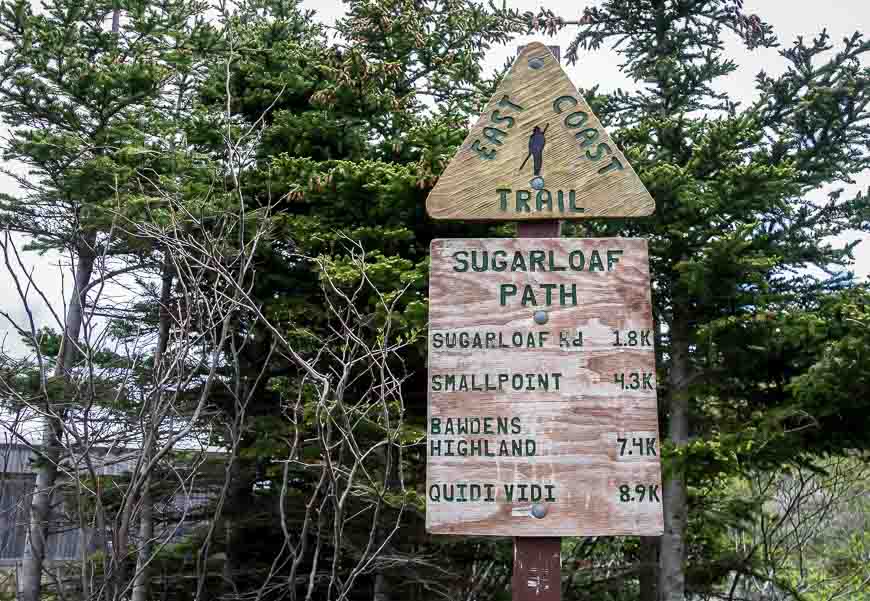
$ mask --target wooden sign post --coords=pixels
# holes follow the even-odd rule
[[[546,47],[533,43],[523,49],[491,102],[426,201],[430,216],[451,219],[507,219],[521,221],[516,239],[435,239],[431,245],[428,420],[427,427],[427,530],[436,534],[515,536],[514,600],[557,601],[560,597],[559,548],[561,536],[661,535],[662,521],[653,330],[646,240],[624,238],[560,239],[558,218],[645,215],[653,210],[650,195]]]
[[[514,537],[513,570],[511,584],[513,601],[561,601],[561,537]],[[519,238],[560,238],[562,221],[519,222],[517,226],[517,234]]]

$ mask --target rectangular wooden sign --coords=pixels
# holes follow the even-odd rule
[[[661,535],[662,520],[655,368],[647,243],[641,239],[611,238],[603,239],[527,238],[523,239],[453,239],[432,241],[431,250],[427,455],[427,530],[441,534],[528,536]]]

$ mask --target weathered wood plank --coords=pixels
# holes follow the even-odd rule
[[[662,526],[654,354],[646,240],[634,239],[547,239],[435,240],[431,247],[427,503],[427,526],[432,533],[525,536],[659,534]],[[536,502],[546,510],[544,518],[533,517],[530,510]],[[535,311],[546,311],[546,323],[535,323]],[[534,303],[525,291],[528,285],[535,291]]]
[[[574,219],[610,216],[645,216],[654,211],[654,201],[628,162],[546,46],[536,42],[523,48],[495,94],[427,198],[427,211],[434,219],[490,220],[537,220]]]
[[[513,601],[558,601],[561,597],[561,575],[560,571],[561,565],[560,557],[561,539],[556,537],[540,538],[525,538],[517,537],[514,543],[514,556],[512,580]]]

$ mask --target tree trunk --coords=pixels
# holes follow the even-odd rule
[[[250,489],[251,484],[243,477],[240,459],[237,454],[229,471],[230,484],[227,493],[227,504],[224,509],[225,557],[222,570],[223,588],[225,596],[232,596],[238,594],[236,579],[242,568],[242,558],[239,547],[242,522],[240,518],[246,503],[249,499],[246,494]]]
[[[37,460],[37,472],[29,519],[29,528],[22,563],[20,589],[22,601],[39,601],[51,513],[51,499],[57,476],[57,464],[60,459],[63,430],[63,417],[51,399],[46,399],[46,421],[42,431],[42,454]],[[73,290],[67,312],[64,334],[54,373],[54,377],[68,381],[75,358],[84,315],[84,291],[91,279],[95,258],[93,247],[96,238],[91,234],[84,242],[78,253]]]
[[[678,464],[672,465],[663,488],[664,531],[660,548],[659,601],[685,601],[685,578],[684,569],[687,502],[683,466]],[[677,449],[687,445],[689,430],[689,400],[686,388],[690,371],[688,331],[685,322],[675,316],[674,321],[671,325],[671,366],[669,374],[669,392],[667,402],[669,417],[668,435],[671,442]]]
[[[157,414],[162,393],[160,382],[163,380],[162,359],[168,345],[172,318],[169,308],[171,301],[174,271],[170,259],[166,257],[163,268],[161,292],[159,302],[159,327],[157,348],[155,352],[153,368],[154,391],[149,414],[149,431],[146,435],[147,446],[144,450],[143,464],[148,465],[158,434]],[[143,485],[140,501],[139,543],[134,581],[132,601],[147,601],[149,594],[150,570],[148,563],[151,557],[154,532],[153,517],[153,499],[151,494],[152,474],[148,474]]]
[[[146,478],[141,494],[139,532],[139,542],[132,600],[137,601],[146,601],[149,597],[150,567],[148,563],[151,555],[154,530],[153,525],[153,500],[151,496],[151,475]]]
[[[373,601],[390,601],[389,585],[383,573],[379,572],[375,576],[374,582]]]
[[[387,492],[394,491],[396,487],[397,458],[393,456],[393,447],[388,445],[381,448],[378,453],[385,470],[385,488]],[[385,570],[377,570],[374,576],[373,601],[391,601],[391,590],[390,583],[385,574]],[[384,529],[379,525],[377,529],[377,541],[385,540],[386,536]]]
[[[657,576],[656,569],[658,561],[658,557],[659,537],[641,537],[639,558],[641,563],[641,567],[639,575],[639,588],[640,590],[639,601],[657,601]]]
[[[57,464],[60,458],[63,432],[63,408],[59,413],[54,410],[52,399],[46,399],[47,408],[42,434],[42,456],[38,458],[36,480],[31,505],[27,537],[22,562],[19,588],[22,601],[40,601],[42,576],[51,515],[51,500],[57,477]],[[73,289],[65,318],[64,333],[57,359],[54,375],[68,382],[75,357],[84,316],[84,292],[91,278],[96,258],[95,250],[96,236],[95,232],[88,232],[79,240]],[[119,32],[119,12],[116,8],[113,12],[112,32]]]

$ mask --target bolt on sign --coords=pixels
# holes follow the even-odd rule
[[[505,220],[564,219],[619,216],[636,217],[652,214],[655,202],[630,165],[547,47],[533,42],[523,49],[479,119],[427,198],[427,212],[435,219],[471,220]]]
[[[662,504],[654,347],[647,242],[642,239],[516,238],[512,239],[438,239],[431,244],[427,452],[427,530],[439,534],[530,536],[655,535],[662,534]],[[545,219],[645,215],[652,211],[654,201],[546,47],[535,42],[522,50],[507,78],[427,200],[430,216],[448,219]]]

